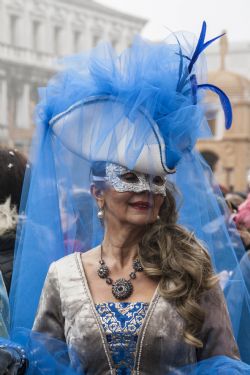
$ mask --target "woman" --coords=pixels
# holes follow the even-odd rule
[[[51,266],[43,291],[33,330],[46,333],[54,337],[65,341],[76,350],[82,369],[88,374],[107,374],[111,373],[124,374],[138,373],[143,374],[165,374],[176,368],[217,355],[225,355],[239,360],[238,350],[231,331],[231,327],[222,295],[216,283],[209,257],[206,251],[194,236],[176,224],[177,216],[174,197],[167,186],[163,176],[152,176],[132,171],[118,165],[109,163],[105,168],[93,168],[94,179],[98,177],[99,182],[92,184],[92,193],[97,202],[105,230],[104,238],[101,245],[85,253],[75,253],[56,262]],[[95,351],[88,350],[93,345]],[[96,355],[99,361],[94,361]]]
[[[50,368],[50,373],[69,370],[66,355],[68,350],[72,371],[89,374],[143,374],[199,371],[209,361],[209,369],[233,367],[244,371],[244,365],[240,362],[223,299],[206,250],[193,234],[177,224],[177,217],[171,182],[175,183],[184,198],[179,220],[206,242],[217,272],[234,267],[234,257],[224,223],[217,220],[220,214],[203,162],[193,149],[197,138],[207,133],[199,89],[210,88],[217,92],[224,106],[227,127],[231,126],[231,106],[225,94],[214,86],[197,84],[198,66],[196,62],[201,52],[210,42],[204,43],[206,27],[205,22],[198,43],[191,52],[180,35],[175,35],[175,43],[155,45],[139,39],[121,56],[116,57],[111,48],[104,45],[93,51],[88,58],[79,57],[65,62],[71,67],[51,81],[38,108],[40,119],[38,131],[39,135],[27,210],[28,220],[21,234],[17,255],[12,293],[12,337],[25,346],[29,362],[29,370],[44,372],[44,368]],[[227,253],[218,255],[214,246],[214,234],[216,242],[228,240]],[[18,327],[32,328],[33,332],[27,342],[25,333],[18,334]],[[207,231],[207,224],[216,223],[216,231]],[[83,254],[73,252],[82,244]],[[233,324],[238,315],[230,316]],[[43,287],[38,310],[37,305]],[[90,190],[96,202],[91,199]]]

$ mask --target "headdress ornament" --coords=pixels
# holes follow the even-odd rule
[[[198,138],[203,135],[204,127],[204,109],[202,105],[203,96],[200,89],[216,91],[224,109],[226,129],[231,126],[232,118],[232,112],[229,100],[224,92],[215,86],[205,83],[199,85],[195,65],[202,51],[220,36],[205,42],[206,26],[205,21],[196,47],[189,57],[183,49],[177,35],[175,43],[168,44],[164,42],[155,44],[137,38],[132,46],[119,56],[116,56],[110,46],[104,45],[94,49],[85,62],[81,60],[64,72],[59,74],[58,79],[53,80],[46,90],[45,99],[42,103],[42,111],[50,117],[49,123],[54,133],[68,149],[89,161],[107,161],[122,165],[142,172],[155,174],[172,173],[184,153],[192,150]],[[102,56],[99,49],[103,47]]]

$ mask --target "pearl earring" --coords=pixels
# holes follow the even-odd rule
[[[99,220],[103,220],[104,216],[104,212],[103,208],[99,208],[99,210],[97,214],[97,216]]]

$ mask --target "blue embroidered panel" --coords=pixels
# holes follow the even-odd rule
[[[144,318],[149,305],[148,303],[140,302],[131,303],[129,302],[116,302],[112,303],[104,303],[96,304],[96,309],[100,316],[112,357],[117,369],[117,375],[130,375],[134,366],[136,346],[139,332]]]

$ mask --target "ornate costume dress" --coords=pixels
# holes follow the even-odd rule
[[[63,258],[52,264],[47,276],[33,328],[34,331],[43,332],[61,340],[65,340],[68,347],[74,349],[80,362],[81,370],[88,375],[103,375],[114,374],[123,375],[138,374],[142,375],[165,374],[187,365],[215,356],[224,355],[235,359],[239,358],[237,347],[233,337],[229,319],[222,294],[218,288],[204,294],[202,304],[206,312],[206,316],[201,335],[205,348],[198,350],[186,343],[183,338],[183,321],[178,314],[174,305],[160,296],[157,288],[149,305],[141,303],[104,303],[95,305],[91,296],[81,259],[80,253],[76,253]],[[71,361],[74,367],[74,356]]]

